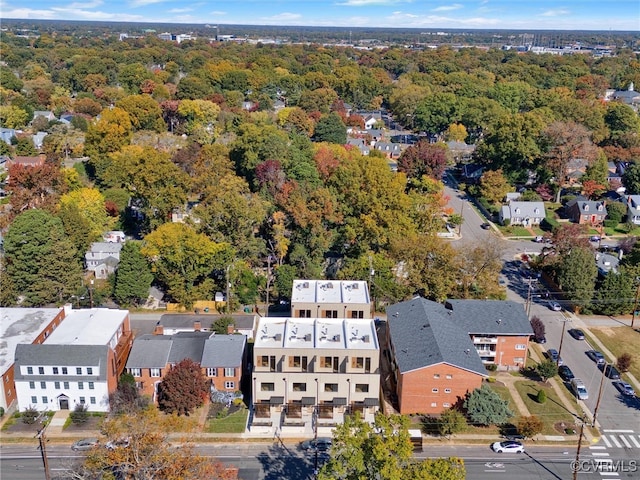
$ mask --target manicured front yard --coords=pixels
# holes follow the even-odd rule
[[[577,419],[574,415],[579,409],[576,401],[571,399],[573,411],[569,412],[551,387],[534,381],[523,381],[515,383],[516,388],[531,414],[536,416],[543,420],[544,424],[543,434],[552,435],[563,434],[554,428],[555,424],[562,422],[568,427],[573,427]],[[547,396],[547,401],[541,404],[537,402],[536,396],[540,389],[544,390]]]
[[[227,416],[220,418],[210,418],[207,422],[205,429],[205,432],[210,433],[244,433],[246,426],[248,413],[248,409],[243,408]]]
[[[630,353],[633,357],[633,361],[631,365],[630,372],[636,379],[640,379],[640,355],[637,353],[640,352],[640,332],[636,331],[630,327],[626,326],[621,326],[617,327],[591,327],[588,332],[596,336],[605,346],[610,351],[617,357],[624,353]],[[640,328],[640,318],[636,318],[636,326]],[[617,359],[609,359],[614,361]]]

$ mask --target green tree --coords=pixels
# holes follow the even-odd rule
[[[604,118],[607,125],[610,131],[610,138],[614,143],[623,147],[638,146],[638,138],[640,135],[640,119],[630,106],[619,102],[610,102],[607,107],[607,111]]]
[[[154,272],[157,278],[166,286],[167,292],[174,300],[190,309],[196,300],[213,298],[215,283],[212,277],[213,270],[222,270],[230,263],[231,253],[228,245],[215,243],[203,234],[199,234],[190,226],[180,223],[166,223],[145,237],[141,253],[150,260]]]
[[[463,404],[468,416],[473,423],[483,425],[500,425],[506,423],[514,414],[509,410],[507,401],[502,399],[498,394],[487,385],[483,384],[480,388],[477,388],[466,397]]]
[[[298,278],[295,267],[287,264],[277,266],[274,273],[275,278],[274,283],[278,295],[281,299],[290,300],[294,279]]]
[[[631,163],[625,171],[622,176],[622,185],[626,188],[626,194],[633,195],[640,194],[640,164],[636,163]]]
[[[32,209],[17,216],[9,228],[4,239],[4,259],[5,271],[3,272],[2,301],[3,305],[12,305],[19,301],[21,306],[41,306],[53,302],[62,303],[75,293],[80,284],[82,272],[75,247],[67,237],[60,219],[42,210]]]
[[[608,167],[608,161],[606,156],[601,149],[599,150],[594,161],[586,167],[585,173],[581,179],[582,182],[590,180],[602,185],[606,185],[609,172]]]
[[[92,188],[81,188],[61,196],[60,201],[60,211],[76,210],[87,223],[89,227],[88,236],[88,241],[95,241],[99,239],[105,231],[111,227],[111,219],[107,215],[105,207],[105,199],[98,189]]]
[[[464,430],[466,424],[466,420],[463,414],[454,408],[449,408],[441,414],[438,420],[438,431],[441,436],[449,437]]]
[[[0,105],[0,126],[7,128],[19,128],[25,126],[29,118],[29,114],[23,109],[19,107],[11,105]]]
[[[414,127],[431,133],[440,133],[446,130],[450,125],[455,123],[460,120],[460,116],[459,107],[456,95],[452,93],[442,93],[438,92],[423,98],[417,106],[413,119]]]
[[[134,241],[129,241],[124,244],[120,254],[120,260],[115,276],[114,299],[121,305],[138,305],[142,302],[146,301],[149,295],[149,289],[153,280],[153,275],[146,259],[141,253],[141,247],[139,243]]]
[[[573,302],[586,311],[588,311],[591,305],[597,276],[597,268],[595,263],[593,254],[590,248],[575,247],[562,257],[557,268],[557,277],[558,283],[565,295]]]
[[[203,374],[199,364],[188,358],[182,360],[166,372],[158,389],[158,405],[161,410],[168,413],[176,413],[179,415],[189,415],[196,408],[202,405],[208,391],[207,381]]]
[[[214,321],[211,326],[211,329],[214,333],[222,335],[228,335],[228,327],[235,324],[233,317],[229,316],[222,316]]]
[[[536,365],[535,370],[542,380],[545,381],[557,375],[558,373],[558,366],[556,362],[550,359],[548,359]]]
[[[408,418],[396,415],[387,416],[378,412],[372,425],[362,420],[359,414],[346,417],[344,422],[336,427],[334,431],[330,457],[320,470],[318,476],[318,480],[329,480],[339,478],[347,480],[375,479],[388,480],[411,478],[426,480],[461,480],[465,478],[464,466],[461,460],[455,458],[417,461],[412,458],[413,449],[408,431]]]
[[[544,389],[540,389],[537,394],[536,396],[536,400],[539,404],[543,404],[546,403],[547,397],[546,393]]]
[[[542,432],[544,427],[544,424],[542,420],[536,416],[527,416],[519,418],[517,429],[518,427],[518,433],[525,438],[532,438]]]
[[[595,303],[594,307],[599,314],[612,316],[630,313],[634,307],[633,300],[636,288],[634,282],[635,277],[629,269],[622,265],[619,272],[612,271],[608,272],[598,286],[595,296]]]
[[[334,112],[321,117],[315,126],[313,138],[315,142],[325,142],[345,145],[347,140],[346,127],[339,115]]]

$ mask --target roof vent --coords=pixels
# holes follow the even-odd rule
[[[502,322],[502,318],[501,320],[500,318],[495,321],[499,324],[503,323]]]
[[[305,334],[304,336],[304,340],[306,341],[310,341],[312,336],[310,335],[312,334]]]
[[[337,334],[333,336],[331,340],[335,342],[339,342],[341,338],[340,334]]]
[[[365,343],[369,343],[370,341],[370,337],[369,335],[365,335],[362,337],[362,341]]]
[[[302,288],[309,288],[309,282],[305,282],[302,284]]]
[[[275,333],[274,340],[277,341],[281,341],[282,339],[282,334],[280,333],[276,334]]]

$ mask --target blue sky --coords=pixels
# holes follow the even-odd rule
[[[356,27],[455,28],[591,30],[640,30],[640,0],[389,0],[238,0],[194,1],[190,2],[174,0],[96,0],[76,1],[54,0],[0,0],[0,18],[49,19],[104,21],[229,24]]]

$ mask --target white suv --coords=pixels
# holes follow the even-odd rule
[[[571,385],[572,389],[577,397],[581,400],[586,400],[589,398],[587,389],[582,381],[578,378],[571,379]]]

